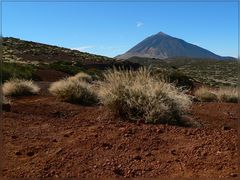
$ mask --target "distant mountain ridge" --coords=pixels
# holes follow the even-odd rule
[[[231,59],[235,59],[231,57],[225,57],[217,55],[210,51],[193,44],[187,42],[181,39],[173,37],[162,32],[160,32],[156,34],[148,37],[123,54],[115,57],[117,59],[127,59],[135,56],[149,58],[164,59],[176,57],[201,58],[214,59],[220,60]]]

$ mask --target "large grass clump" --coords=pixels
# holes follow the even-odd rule
[[[97,95],[93,89],[92,86],[94,86],[88,82],[92,79],[91,78],[88,74],[80,73],[76,75],[71,77],[60,80],[51,84],[49,88],[50,93],[55,96],[59,99],[63,101],[74,103],[77,103],[87,105],[93,104],[97,103]]]
[[[7,81],[6,81],[3,85],[2,89],[5,96],[15,96],[30,95],[34,95],[39,93],[40,89],[32,80],[16,79],[11,79]]]
[[[118,115],[125,118],[132,120],[143,120],[147,123],[168,123],[177,122],[181,119],[181,115],[188,111],[191,104],[190,98],[181,90],[177,88],[171,84],[167,83],[162,79],[157,78],[152,75],[151,70],[143,68],[136,71],[126,70],[119,70],[115,69],[107,71],[104,75],[105,80],[99,83],[99,98],[102,104],[108,106],[112,110]]]
[[[195,95],[198,100],[205,102],[212,102],[216,101],[221,102],[228,102],[237,103],[238,101],[238,95],[237,88],[229,87],[223,87],[216,89],[211,89],[206,87],[202,87],[195,91]]]

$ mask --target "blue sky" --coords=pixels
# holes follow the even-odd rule
[[[113,57],[126,51],[147,37],[161,31],[172,36],[180,38],[186,41],[200,46],[222,56],[232,56],[237,57],[238,53],[238,6],[237,2],[97,2],[21,2],[3,2],[2,11],[2,35],[5,37],[13,37],[55,45],[64,47],[77,49],[88,52]]]

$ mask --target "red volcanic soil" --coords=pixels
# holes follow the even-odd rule
[[[224,103],[195,103],[189,116],[200,123],[203,127],[182,127],[170,125],[135,123],[118,120],[103,107],[99,106],[89,107],[60,102],[53,97],[45,95],[23,97],[12,100],[11,112],[3,112],[3,155],[4,159],[2,172],[3,176],[8,178],[27,177],[93,177],[97,178],[116,177],[184,177],[195,178],[200,177],[204,178],[231,177],[237,179],[240,177],[238,166],[239,166],[237,146],[237,125],[240,115],[238,104]]]
[[[35,73],[39,80],[44,81],[48,81],[52,82],[56,81],[65,77],[68,77],[69,75],[69,74],[59,71],[58,71],[51,69],[39,69],[35,72],[37,73]]]

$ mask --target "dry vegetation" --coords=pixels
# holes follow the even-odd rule
[[[228,102],[237,103],[238,101],[238,97],[237,88],[228,87],[224,87],[217,89],[211,89],[206,87],[202,87],[195,91],[195,95],[198,100],[205,102],[211,102],[215,101],[224,102]]]
[[[76,80],[85,81],[90,83],[92,81],[92,77],[89,75],[85,73],[81,72],[79,73],[76,74],[76,75],[69,77],[69,79]]]
[[[2,91],[3,89],[3,94],[6,96],[14,96],[31,95],[38,94],[40,90],[40,89],[32,80],[16,79],[12,79],[8,81],[7,81],[3,84]]]
[[[133,58],[128,59],[129,61],[149,66],[150,65],[154,67],[159,67],[167,70],[168,71],[173,70],[177,70],[187,76],[192,78],[196,81],[212,87],[231,86],[236,86],[238,81],[238,61],[233,59],[225,60],[202,59],[196,58],[187,58],[181,57],[171,58],[164,60],[163,60],[148,58],[133,57]]]
[[[8,98],[3,95],[2,95],[1,99],[1,103],[0,104],[4,104],[2,105],[6,104],[10,104],[11,102]]]
[[[107,106],[111,109],[118,115],[122,117],[127,118],[131,120],[137,120],[142,119],[146,122],[155,123],[161,123],[174,122],[180,120],[181,115],[187,111],[191,105],[191,101],[189,97],[182,91],[171,84],[167,83],[162,79],[158,79],[151,75],[151,71],[147,69],[142,68],[137,71],[126,70],[126,71],[113,69],[108,71],[104,74],[105,80],[99,83],[99,98],[102,104]]]
[[[96,104],[97,102],[97,96],[91,85],[88,81],[91,81],[91,76],[88,75],[84,73],[78,73],[77,75],[67,78],[58,81],[51,84],[49,90],[52,95],[56,96],[60,100],[74,103],[85,104],[87,105],[92,104]]]
[[[213,91],[206,87],[202,87],[200,88],[195,91],[195,95],[198,100],[204,102],[210,102],[217,101],[217,99],[218,99],[216,94],[214,93],[213,92]]]
[[[119,70],[115,69],[106,71],[104,74],[104,80],[93,83],[90,76],[84,73],[80,73],[74,76],[66,78],[51,84],[49,90],[51,94],[57,97],[61,100],[73,103],[86,104],[88,105],[95,104],[99,101],[102,104],[108,107],[119,116],[125,118],[132,120],[143,120],[148,123],[168,123],[179,121],[182,114],[187,112],[191,104],[190,97],[183,92],[182,90],[177,88],[173,85],[165,82],[163,78],[159,78],[159,76],[153,76],[151,70],[142,68],[137,71],[127,70]]]

